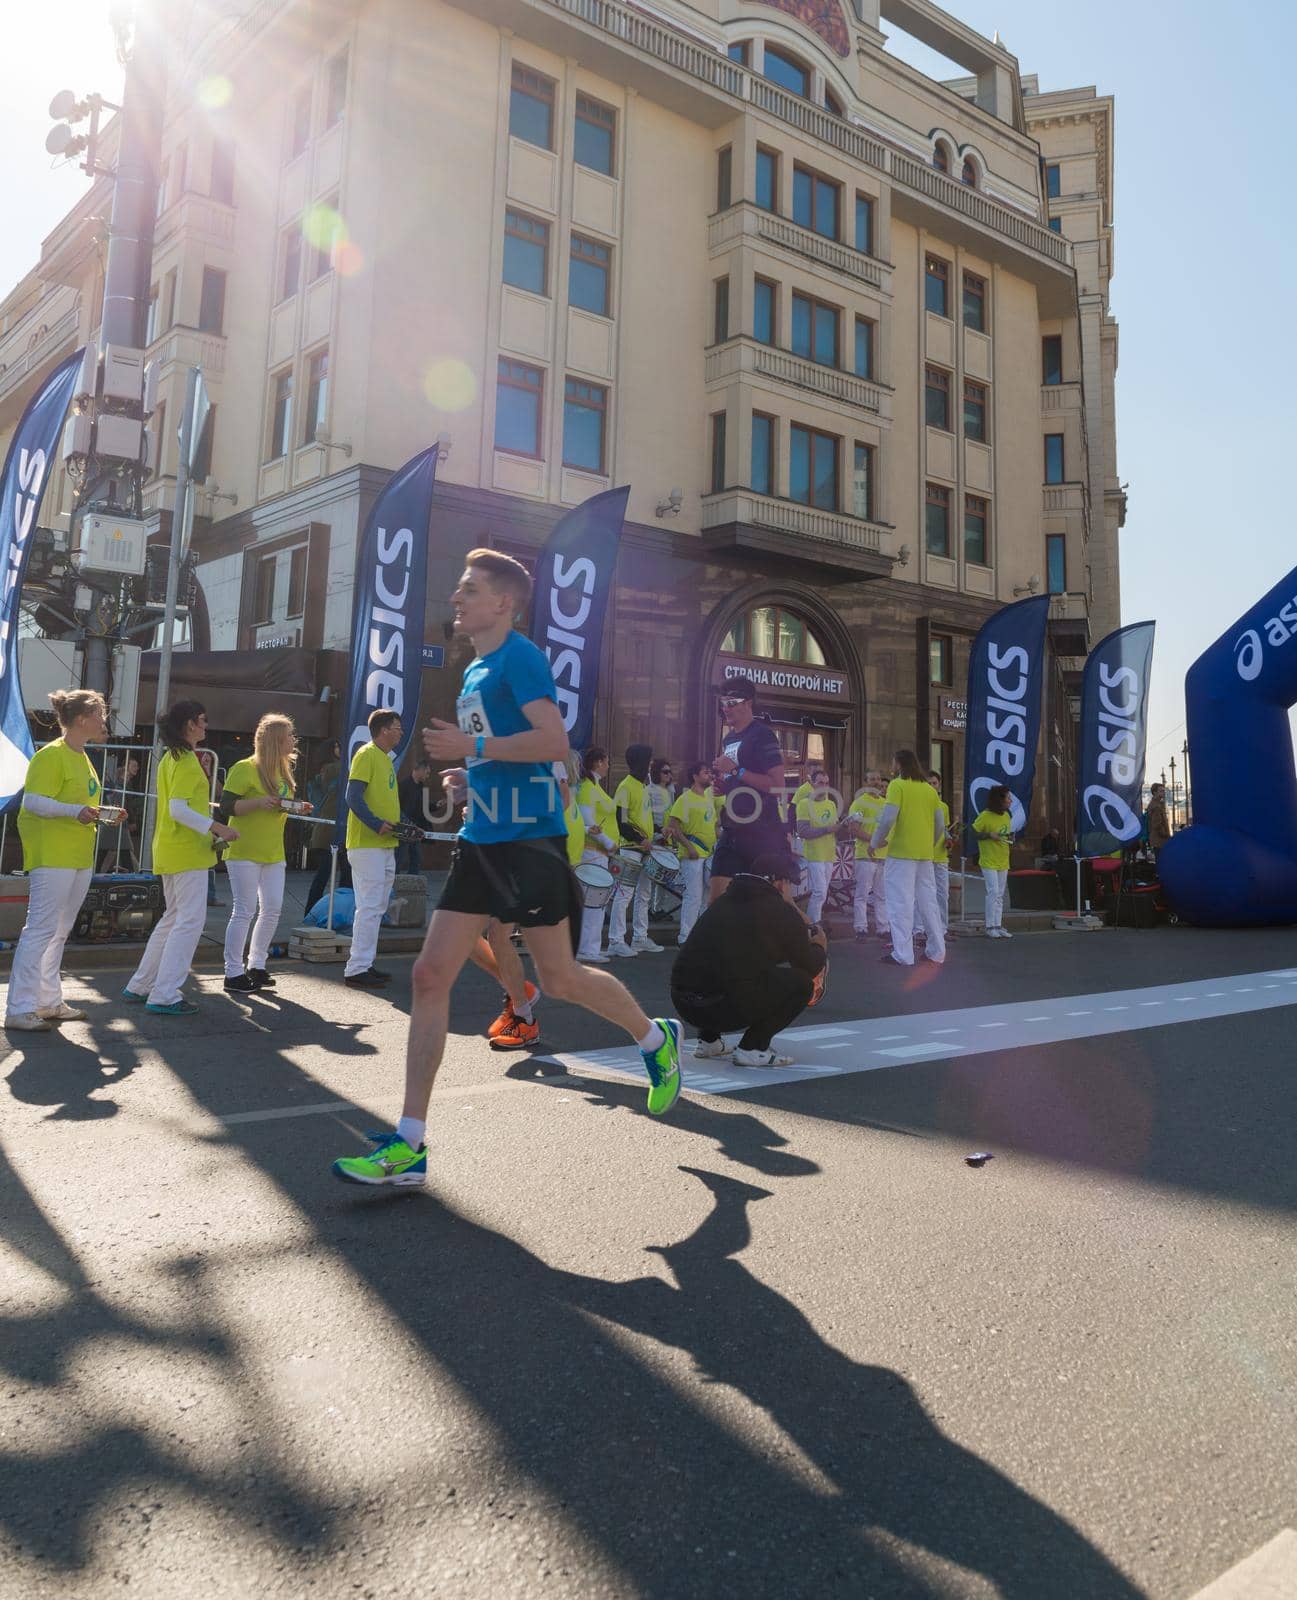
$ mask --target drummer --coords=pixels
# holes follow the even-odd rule
[[[614,880],[608,865],[617,847],[616,808],[604,785],[609,765],[607,750],[592,745],[582,753],[576,797],[586,829],[582,865],[608,872],[608,887]],[[601,950],[604,923],[610,898],[591,904],[589,896],[582,918],[582,927],[578,959],[587,964],[606,964],[610,958]]]
[[[680,914],[679,945],[685,943],[702,909],[706,896],[717,833],[716,802],[711,788],[712,772],[709,762],[696,762],[687,769],[687,786],[671,806],[666,821],[665,836],[678,847],[684,890]]]
[[[651,939],[648,932],[649,906],[653,882],[639,867],[640,859],[648,854],[654,842],[654,830],[648,783],[652,754],[651,745],[631,744],[625,752],[628,773],[618,786],[614,798],[623,854],[636,867],[628,887],[625,873],[615,893],[610,914],[609,955],[625,958],[642,953],[658,953],[664,948]],[[631,913],[631,940],[627,941],[627,912]]]

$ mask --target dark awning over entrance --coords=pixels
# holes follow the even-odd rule
[[[345,653],[284,647],[264,650],[205,652],[177,651],[172,656],[171,699],[192,698],[204,704],[211,727],[228,731],[252,731],[262,715],[276,710],[291,716],[301,737],[318,738],[330,734],[335,701],[343,690],[347,666]],[[142,656],[137,721],[147,724],[155,720],[159,652],[151,651]],[[320,696],[326,687],[332,692],[324,702]]]

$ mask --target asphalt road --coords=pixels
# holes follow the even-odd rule
[[[594,1072],[549,1077],[534,1060],[489,1054],[480,1037],[497,997],[475,971],[458,986],[450,1047],[434,1100],[432,1180],[425,1193],[372,1194],[335,1184],[328,1162],[397,1114],[408,995],[408,958],[387,997],[342,989],[333,968],[283,965],[277,994],[228,1000],[207,973],[202,1016],[188,1023],[144,1015],[114,999],[127,972],[89,971],[70,985],[91,1021],[10,1041],[0,1091],[0,1595],[284,1595],[510,1597],[1011,1597],[1015,1600],[1184,1600],[1296,1519],[1297,1252],[1292,1007],[683,1101],[665,1123],[644,1115],[642,1089]],[[1297,966],[1297,935],[1173,930],[955,941],[946,970],[880,968],[874,947],[835,946],[831,990],[814,1023],[998,1003]],[[541,1012],[546,1046],[580,1052],[617,1043],[605,1024],[555,1005]],[[666,954],[616,966],[652,1013],[666,1009]]]

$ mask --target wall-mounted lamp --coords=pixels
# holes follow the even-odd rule
[[[911,558],[911,547],[907,544],[902,544],[897,553],[896,561],[898,566],[903,567],[907,566]]]
[[[209,476],[202,485],[202,491],[213,501],[227,500],[232,506],[237,506],[238,500],[237,492],[233,491],[226,492],[220,490],[219,485],[215,479]]]
[[[332,449],[342,452],[346,457],[350,458],[352,454],[352,446],[345,442],[336,442],[328,432],[317,429],[314,438],[313,442],[324,447],[326,451]]]
[[[321,704],[328,704],[333,697],[333,690],[330,685],[326,684],[320,690],[318,699]]]
[[[656,517],[662,517],[676,515],[680,512],[683,500],[683,492],[681,488],[675,487],[670,490],[666,499],[658,503],[655,512]]]
[[[436,442],[438,462],[444,461],[448,458],[453,442],[451,433],[443,432],[437,436]]]
[[[1024,585],[1015,586],[1013,592],[1014,596],[1034,595],[1040,593],[1042,582],[1039,576],[1033,574]]]

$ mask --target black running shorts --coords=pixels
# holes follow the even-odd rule
[[[730,878],[750,871],[753,863],[763,854],[776,853],[785,856],[791,856],[787,834],[781,830],[748,826],[722,829],[712,860],[711,877]]]
[[[460,839],[454,847],[450,870],[437,909],[493,918],[525,928],[556,926],[580,911],[563,837],[510,841],[481,845]]]

